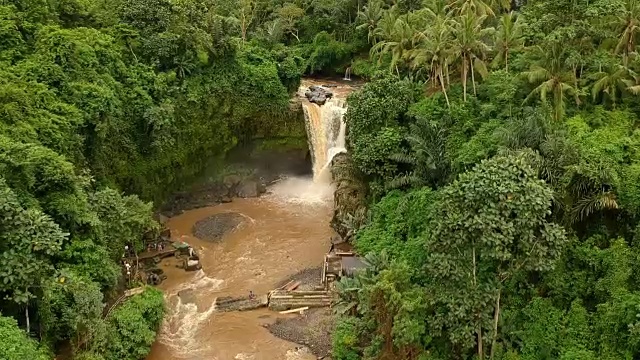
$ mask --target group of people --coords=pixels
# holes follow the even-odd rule
[[[152,251],[158,251],[160,252],[164,250],[166,246],[165,244],[161,242],[157,243],[153,242],[155,243],[150,243],[147,245],[147,249],[149,252]]]

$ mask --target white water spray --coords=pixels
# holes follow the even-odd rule
[[[208,277],[201,269],[194,276],[192,280],[183,284],[170,294],[166,296],[167,302],[172,304],[170,311],[165,317],[160,334],[160,340],[175,351],[175,356],[182,356],[192,358],[193,355],[206,350],[197,340],[196,334],[204,323],[212,314],[215,310],[215,300],[202,311],[196,303],[184,303],[178,293],[182,291],[189,290],[199,294],[209,291],[219,289],[224,281]]]

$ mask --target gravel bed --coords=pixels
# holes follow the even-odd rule
[[[312,268],[308,268],[301,271],[282,281],[276,285],[276,288],[279,288],[291,281],[300,281],[301,283],[299,287],[295,290],[313,290],[316,286],[320,286],[321,284],[322,266]]]
[[[329,356],[331,352],[332,344],[331,335],[335,326],[335,320],[329,308],[308,309],[303,315],[298,315],[295,317],[283,319],[278,319],[272,324],[265,327],[276,337],[308,347],[311,352],[320,359]]]
[[[220,241],[223,235],[235,229],[245,218],[239,213],[228,212],[230,213],[221,213],[210,216],[195,223],[192,228],[192,233],[200,239],[215,242]]]

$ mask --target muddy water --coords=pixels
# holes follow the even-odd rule
[[[173,239],[186,241],[197,250],[203,267],[202,271],[189,273],[177,268],[171,259],[160,264],[168,275],[168,279],[161,285],[168,303],[168,313],[158,338],[147,360],[170,360],[175,359],[206,360],[271,360],[288,359],[292,360],[315,359],[312,355],[296,353],[294,344],[274,337],[262,326],[280,317],[296,315],[279,315],[266,309],[254,311],[217,313],[213,305],[217,296],[248,296],[249,289],[259,295],[268,292],[279,282],[302,269],[319,266],[330,245],[331,232],[329,225],[332,189],[328,185],[316,184],[309,180],[291,179],[280,182],[270,189],[270,193],[255,199],[239,199],[227,204],[192,210],[170,219],[168,223]],[[191,236],[192,226],[198,221],[215,213],[236,212],[242,214],[245,219],[234,231],[225,235],[219,243],[206,242]],[[190,304],[178,296],[178,292],[190,288],[195,295]]]

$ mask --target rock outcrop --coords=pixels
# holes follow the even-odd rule
[[[344,241],[350,241],[353,235],[353,231],[361,226],[364,222],[366,218],[366,197],[368,190],[365,182],[361,180],[361,176],[359,172],[355,167],[348,153],[339,153],[333,157],[331,170],[332,176],[332,180],[335,186],[334,199],[334,213],[331,222],[332,228],[341,236]]]
[[[309,87],[309,90],[305,92],[305,97],[311,102],[320,105],[324,105],[328,99],[333,98],[333,93],[323,87],[314,85]]]
[[[220,240],[223,236],[225,234],[235,229],[245,218],[241,215],[242,214],[229,212],[230,213],[221,213],[210,216],[196,222],[192,228],[192,233],[197,237],[202,240],[215,242]]]

